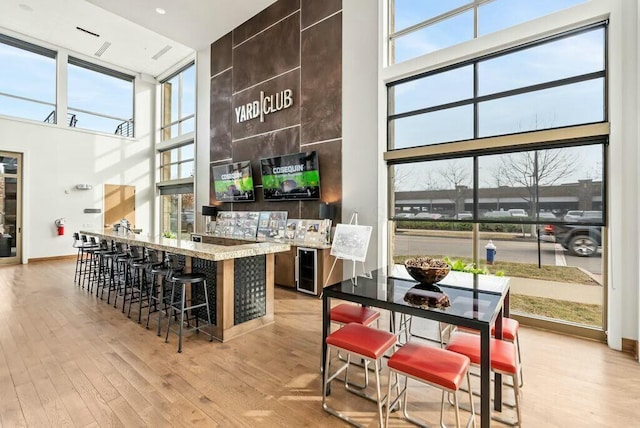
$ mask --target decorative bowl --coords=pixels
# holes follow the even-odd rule
[[[407,259],[404,264],[407,271],[414,279],[422,284],[431,285],[440,281],[445,278],[450,271],[450,266],[443,260],[423,256]]]
[[[410,289],[404,296],[404,301],[412,305],[424,308],[436,308],[443,309],[450,306],[450,301],[447,295],[436,286],[432,285],[424,285],[420,284]]]

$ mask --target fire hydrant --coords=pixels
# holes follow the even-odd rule
[[[486,260],[487,264],[491,265],[494,263],[496,251],[496,247],[490,239],[488,243],[485,247],[486,251]]]

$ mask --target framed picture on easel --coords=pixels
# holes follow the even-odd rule
[[[341,259],[350,260],[364,263],[372,231],[372,226],[345,224],[337,224],[330,254],[335,257]]]

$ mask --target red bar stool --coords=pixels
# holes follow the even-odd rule
[[[523,387],[523,373],[521,355],[519,337],[518,333],[519,329],[519,322],[513,318],[503,317],[502,322],[502,328],[503,336],[502,340],[505,340],[514,344],[516,348],[520,373],[519,374],[520,387]],[[444,348],[444,337],[447,333],[452,334],[451,331],[459,331],[477,334],[477,330],[463,327],[456,327],[452,330],[454,326],[448,325],[445,327],[440,326],[441,343]],[[491,335],[495,337],[495,325],[492,325],[491,330]]]
[[[462,380],[466,377],[470,403],[471,415],[466,426],[475,425],[475,414],[468,370],[470,363],[470,359],[464,355],[414,342],[410,342],[404,345],[391,356],[387,363],[389,368],[388,399],[385,426],[388,426],[390,409],[392,409],[399,400],[403,400],[403,415],[409,421],[420,426],[425,426],[424,422],[409,416],[407,409],[407,403],[408,377],[442,390],[440,418],[440,425],[444,428],[444,413],[445,393],[452,393],[455,407],[456,426],[460,428],[460,419],[457,392],[460,388]],[[398,376],[403,376],[405,380],[404,386],[393,401],[391,401],[391,393],[392,385],[399,384]],[[392,383],[392,374],[396,375],[396,382]]]
[[[374,322],[378,323],[380,316],[379,312],[364,306],[342,303],[332,308],[330,312],[330,321],[339,325],[342,326],[352,323],[360,324],[366,326],[371,326]],[[364,370],[364,384],[360,385],[354,383],[350,383],[351,386],[361,389],[365,389],[368,385],[369,379],[368,374],[368,370]],[[339,353],[338,356],[341,361],[347,361]],[[356,365],[362,366],[361,364],[353,363]]]
[[[329,335],[326,339],[327,348],[326,353],[326,361],[324,369],[323,396],[322,406],[324,410],[353,425],[358,425],[355,421],[327,404],[327,391],[331,382],[345,370],[345,388],[349,391],[377,403],[380,426],[383,426],[383,406],[385,398],[381,396],[380,379],[379,373],[381,360],[386,353],[396,345],[396,336],[391,333],[354,323],[350,323]],[[368,364],[373,361],[376,381],[376,397],[369,396],[360,391],[350,388],[348,380],[348,369],[350,365],[350,360],[352,355],[364,360],[365,370],[368,370]],[[338,352],[342,351],[348,353],[347,361],[337,369],[334,373],[330,375],[331,353],[334,349]]]
[[[490,345],[491,353],[490,358],[492,371],[506,376],[510,376],[513,380],[513,384],[507,386],[512,386],[514,391],[515,400],[516,420],[515,422],[492,416],[493,419],[511,426],[521,426],[521,414],[519,402],[519,366],[516,354],[515,344],[499,339],[491,339]],[[473,365],[479,366],[481,357],[480,346],[480,336],[478,335],[460,332],[453,333],[445,349],[451,351],[467,356]]]
[[[518,334],[519,328],[519,322],[513,318],[503,317],[502,322],[502,331],[503,339],[514,344],[516,348],[518,360],[519,368],[519,383],[520,381],[519,387],[523,387],[523,373],[521,356],[519,336]],[[491,329],[491,335],[495,337],[495,325],[493,325]]]
[[[369,326],[379,319],[380,313],[367,307],[343,303],[332,308],[330,312],[330,321],[341,325],[345,325],[351,323],[356,323]]]

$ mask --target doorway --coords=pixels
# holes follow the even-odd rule
[[[22,214],[21,210],[22,202],[22,154],[9,152],[0,152],[0,265],[17,264],[21,263],[22,253]]]

